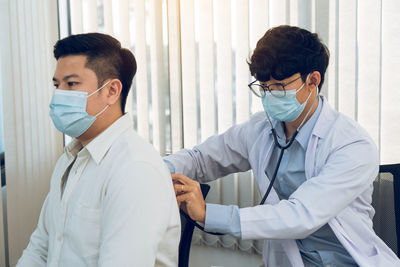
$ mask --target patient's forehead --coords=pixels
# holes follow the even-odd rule
[[[69,55],[71,56],[60,57],[57,62],[56,68],[54,74],[54,80],[61,81],[67,79],[73,78],[80,79],[87,79],[92,80],[94,79],[97,83],[97,76],[95,72],[91,69],[86,66],[87,57],[83,55]]]

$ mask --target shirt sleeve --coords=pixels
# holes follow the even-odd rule
[[[174,166],[171,162],[164,158],[164,162],[168,168],[171,174],[175,174],[175,168]]]
[[[27,247],[24,251],[16,266],[19,267],[42,267],[47,265],[48,245],[49,241],[49,237],[48,232],[46,226],[46,217],[48,206],[48,201],[49,196],[47,196],[44,202],[40,215],[37,227],[31,236],[30,241]]]
[[[240,221],[239,210],[238,206],[232,205],[230,206],[214,204],[207,203],[206,207],[205,230],[211,232],[216,232],[220,233],[229,234],[237,238],[241,238]]]
[[[173,166],[174,173],[181,173],[195,180],[203,183],[208,182],[227,175],[233,173],[246,171],[250,169],[249,156],[249,151],[253,142],[256,138],[252,132],[257,132],[253,129],[251,120],[232,127],[222,134],[210,137],[204,142],[190,149],[183,149],[171,155],[164,157],[164,162],[169,162],[167,166]]]
[[[156,258],[159,254],[161,249],[164,255],[173,255],[168,257],[162,257],[163,262],[161,266],[174,266],[177,262],[180,234],[179,215],[173,190],[172,183],[167,174],[162,172],[148,163],[139,162],[126,167],[122,167],[115,173],[107,186],[107,191],[103,201],[102,228],[100,250],[98,266],[156,266]]]

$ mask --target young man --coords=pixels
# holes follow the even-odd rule
[[[192,219],[205,223],[205,230],[224,233],[245,239],[264,239],[263,261],[266,266],[376,266],[400,266],[400,261],[396,256],[373,231],[372,222],[374,211],[371,205],[373,182],[378,172],[379,160],[377,148],[369,136],[356,122],[332,109],[325,98],[320,93],[329,59],[329,51],[316,35],[298,27],[281,26],[268,30],[258,43],[249,63],[251,74],[257,79],[248,86],[260,98],[266,111],[257,113],[244,123],[234,126],[221,135],[214,136],[190,150],[183,150],[164,159],[173,174],[178,204],[186,210]],[[259,190],[266,202],[254,207],[240,209],[236,206],[205,204],[196,181],[207,182],[234,172],[243,172],[249,169],[253,171]]]
[[[180,231],[180,219],[172,184],[169,173],[157,151],[133,131],[132,119],[124,111],[126,100],[136,69],[136,62],[132,53],[127,49],[122,48],[119,41],[110,36],[97,33],[90,33],[70,36],[57,42],[54,48],[54,55],[57,60],[57,65],[53,79],[55,90],[50,106],[50,115],[57,129],[63,133],[75,138],[64,150],[55,167],[51,180],[50,191],[44,203],[37,227],[17,266],[75,266],[177,266]]]

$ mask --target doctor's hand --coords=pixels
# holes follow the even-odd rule
[[[183,211],[189,215],[191,219],[204,223],[205,221],[206,210],[206,206],[201,190],[200,185],[197,181],[193,181],[193,180],[187,177],[182,174],[171,174],[173,182],[178,205]]]

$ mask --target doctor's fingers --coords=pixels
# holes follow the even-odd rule
[[[199,183],[182,174],[178,173],[179,174],[172,174],[171,176],[175,184],[177,182],[184,184],[185,186],[186,184],[189,185],[193,185],[197,183]]]
[[[184,208],[185,208],[187,213],[192,219],[197,221],[204,222],[205,219],[206,205],[201,195],[200,199],[197,194],[190,192],[192,193],[187,193],[177,196],[177,202],[179,207]]]
[[[194,193],[198,193],[199,188],[196,187],[198,186],[193,186],[185,184],[175,183],[174,182],[174,187],[175,195],[180,195],[184,193],[188,193],[192,192]]]
[[[202,195],[201,190],[200,183],[191,179],[187,177],[182,174],[172,174],[173,184],[174,184],[175,194],[178,194],[182,192],[195,192]]]

